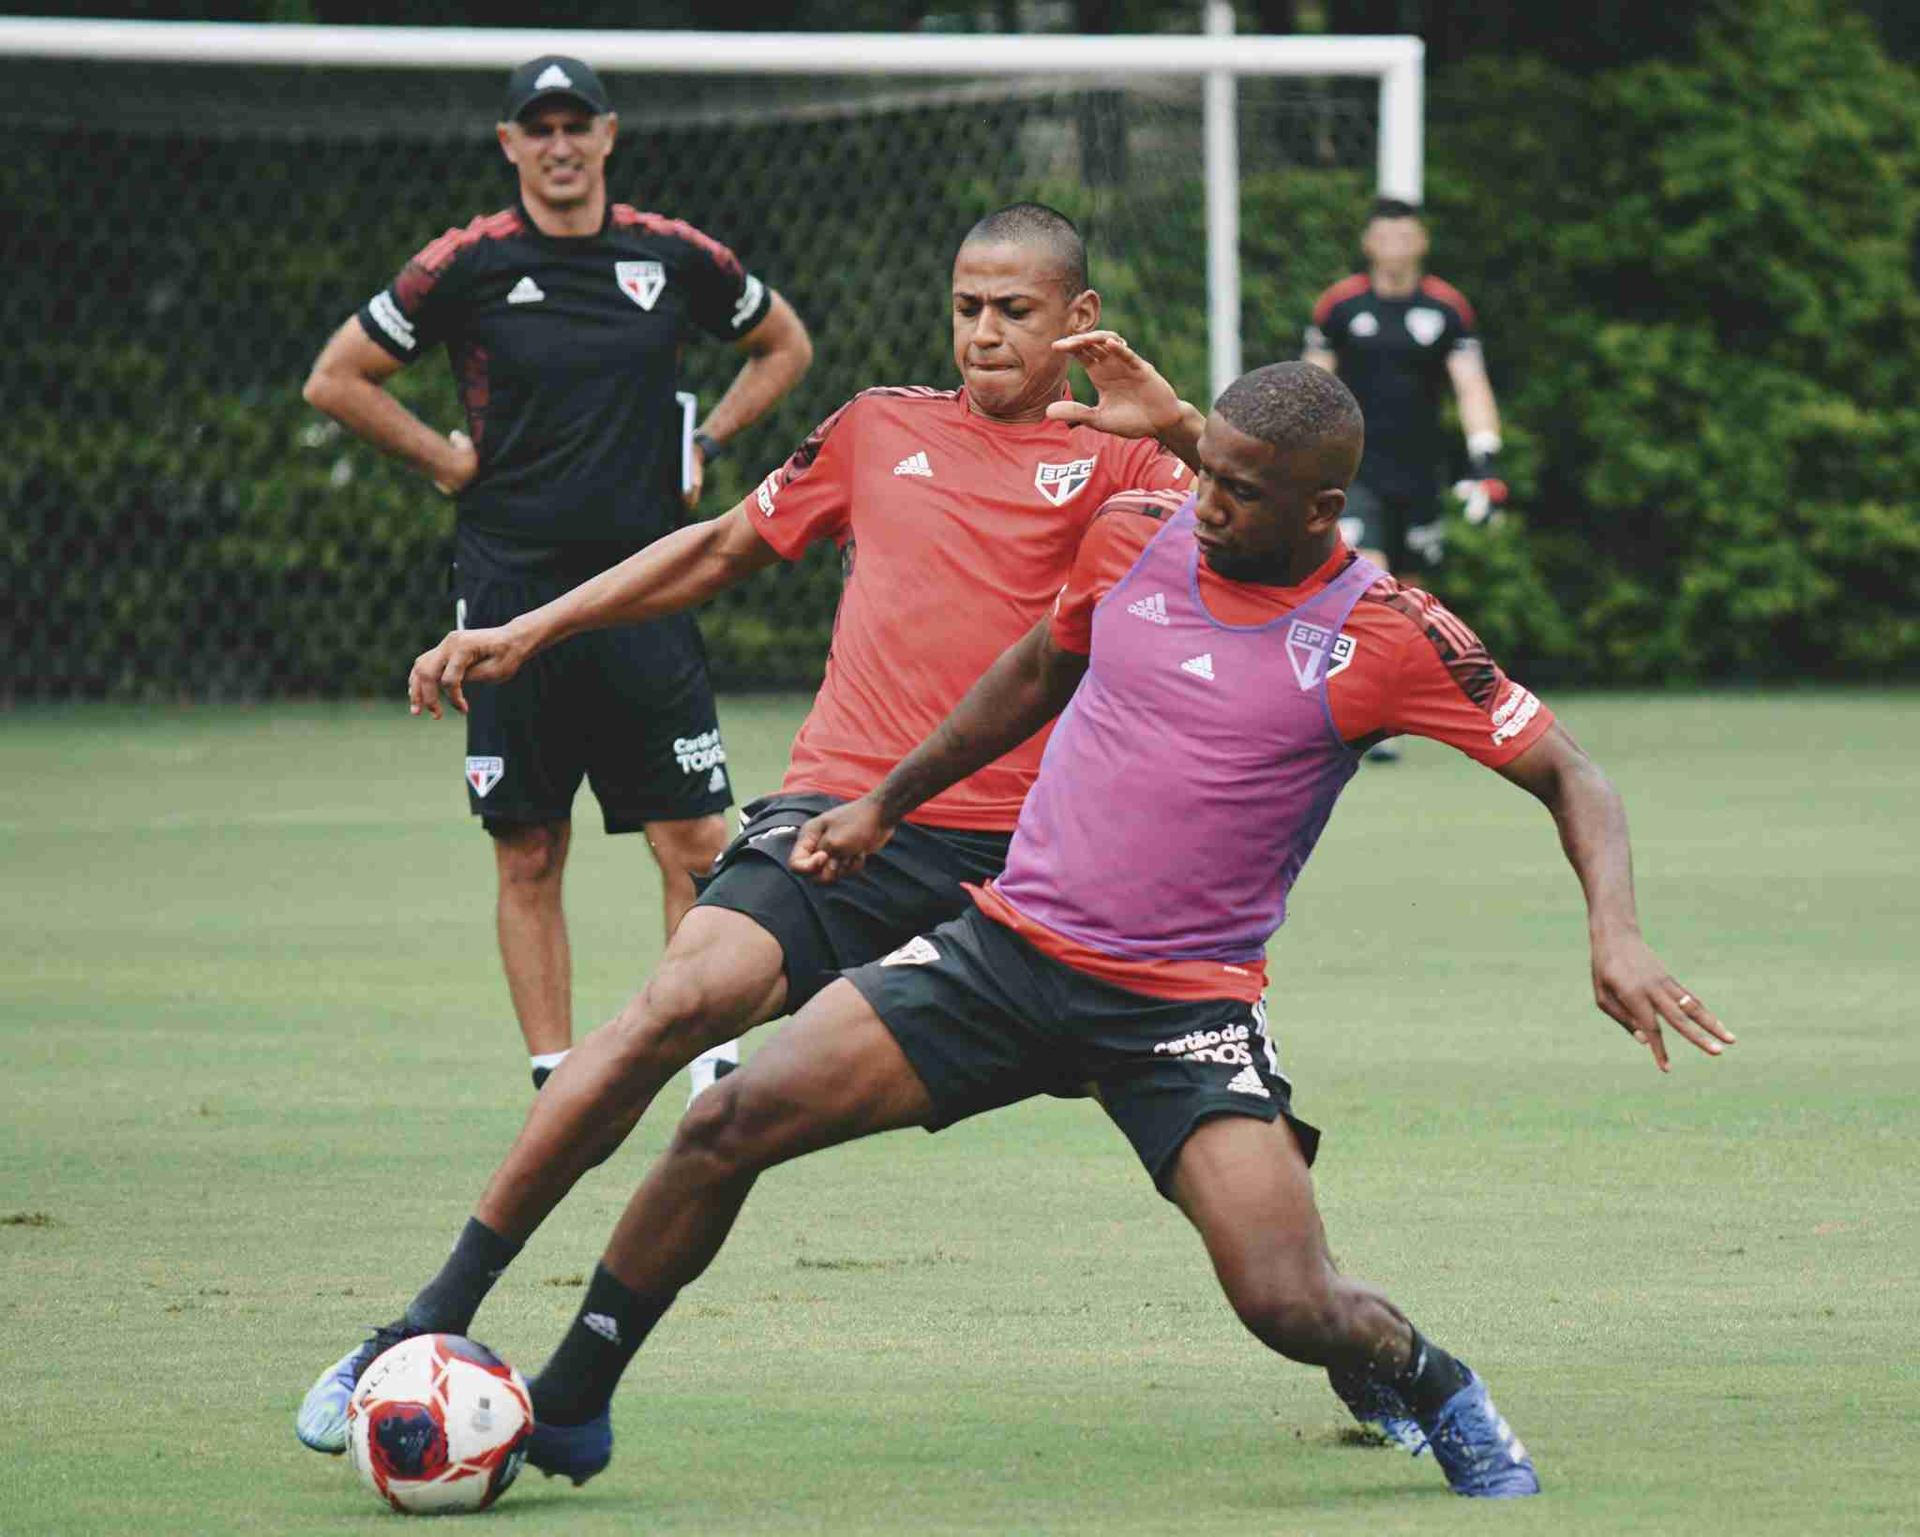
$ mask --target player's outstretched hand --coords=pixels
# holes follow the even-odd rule
[[[1109,330],[1097,330],[1056,340],[1054,349],[1069,354],[1081,365],[1098,394],[1093,406],[1070,400],[1055,401],[1046,408],[1050,418],[1130,438],[1157,438],[1181,421],[1184,405],[1171,385],[1153,365],[1133,351],[1124,338]]]
[[[452,631],[436,646],[418,656],[411,669],[408,686],[410,713],[417,716],[424,710],[438,720],[442,715],[440,700],[442,690],[463,715],[469,708],[464,691],[465,682],[503,682],[516,674],[530,652],[510,626]]]
[[[1593,953],[1593,977],[1596,1001],[1600,1009],[1623,1026],[1636,1041],[1648,1047],[1660,1071],[1671,1071],[1663,1030],[1663,1024],[1707,1054],[1716,1057],[1737,1039],[1699,999],[1680,985],[1638,935],[1611,941],[1595,941]]]
[[[863,797],[813,817],[802,827],[788,861],[789,869],[826,883],[858,873],[868,857],[886,844],[892,836],[893,826],[881,817],[877,804],[869,797]]]

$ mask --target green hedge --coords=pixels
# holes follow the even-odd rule
[[[1649,63],[1582,82],[1539,66],[1477,66],[1446,82],[1434,106],[1432,204],[1446,265],[1479,297],[1526,511],[1525,548],[1492,555],[1507,530],[1480,537],[1442,584],[1496,637],[1589,679],[1636,682],[1714,676],[1882,676],[1920,668],[1920,313],[1912,263],[1920,187],[1920,121],[1915,72],[1883,57],[1867,24],[1831,0],[1755,0],[1701,33],[1692,59]],[[1505,602],[1484,581],[1544,587],[1559,600],[1552,622]]]

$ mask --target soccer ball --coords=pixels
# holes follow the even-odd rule
[[[527,1387],[518,1372],[480,1344],[458,1335],[430,1334],[407,1339],[382,1354],[365,1370],[348,1404],[347,1454],[362,1481],[397,1511],[418,1514],[448,1514],[486,1509],[518,1476],[533,1418]]]

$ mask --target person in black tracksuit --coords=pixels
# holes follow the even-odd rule
[[[806,371],[812,346],[794,310],[721,244],[686,223],[610,201],[605,170],[618,127],[602,82],[578,59],[545,55],[513,70],[497,138],[519,181],[515,203],[431,240],[328,341],[306,385],[306,399],[367,441],[407,461],[457,501],[457,623],[490,627],[541,604],[669,531],[698,498],[705,467],[730,437],[766,412]],[[699,631],[685,615],[572,640],[508,683],[472,691],[465,768],[470,807],[493,837],[498,873],[498,934],[510,991],[539,1085],[571,1044],[570,960],[560,888],[580,779],[591,781],[608,833],[643,831],[661,871],[668,933],[695,898],[693,880],[725,848],[731,789]],[[738,345],[747,361],[684,452],[684,411],[677,398],[679,352],[694,333]],[[399,368],[444,345],[465,411],[466,430],[442,434],[420,420],[384,388]]]

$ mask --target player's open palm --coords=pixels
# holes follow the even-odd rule
[[[1673,978],[1645,941],[1635,935],[1609,941],[1596,941],[1593,952],[1593,977],[1597,1005],[1650,1050],[1660,1071],[1671,1070],[1662,1024],[1710,1056],[1718,1056],[1736,1038],[1703,1003]]]
[[[416,657],[409,678],[410,713],[417,715],[425,710],[436,719],[441,718],[441,695],[443,691],[462,714],[469,709],[463,686],[470,682],[503,682],[515,675],[525,660],[526,650],[508,626],[450,631],[439,644]]]
[[[788,861],[789,869],[826,883],[858,873],[868,857],[889,842],[894,827],[882,818],[876,804],[866,796],[813,817],[801,829]]]
[[[1135,353],[1124,339],[1112,331],[1098,330],[1060,339],[1052,345],[1079,362],[1098,395],[1094,406],[1068,400],[1056,401],[1047,407],[1048,417],[1075,425],[1085,425],[1125,438],[1156,437],[1181,418],[1182,403],[1170,383],[1149,362]]]

